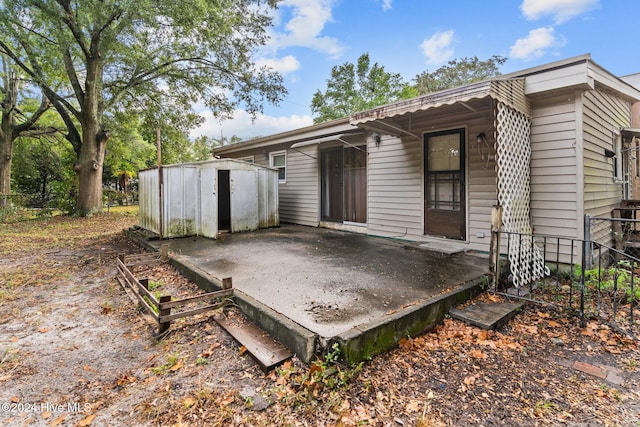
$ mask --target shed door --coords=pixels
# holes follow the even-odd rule
[[[236,232],[254,230],[258,228],[259,219],[258,216],[258,194],[257,171],[253,170],[230,170],[230,190],[231,232]]]
[[[463,240],[466,238],[465,208],[465,159],[464,152],[465,132],[463,128],[455,130],[426,134],[424,138],[425,192],[425,234]]]

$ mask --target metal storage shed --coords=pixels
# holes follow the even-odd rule
[[[139,202],[140,206],[139,225],[143,228],[159,234],[162,224],[162,237],[168,238],[198,235],[215,239],[220,232],[239,232],[279,226],[278,203],[278,174],[277,170],[233,159],[215,159],[209,161],[162,166],[162,180],[156,168],[144,170],[139,173]],[[159,214],[160,206],[160,194],[162,194],[162,218]]]

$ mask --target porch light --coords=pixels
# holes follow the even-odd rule
[[[381,141],[381,137],[379,133],[375,132],[373,132],[372,135],[371,135],[374,141],[376,146],[379,146]]]
[[[486,142],[487,141],[485,132],[481,132],[481,133],[477,135],[476,139],[477,143],[481,144]]]

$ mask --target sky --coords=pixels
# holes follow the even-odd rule
[[[483,61],[497,54],[508,59],[499,71],[507,73],[588,53],[596,63],[617,76],[640,73],[640,36],[635,27],[640,16],[640,0],[310,0],[282,0],[274,14],[274,24],[269,30],[270,42],[254,56],[257,64],[269,66],[282,75],[289,95],[277,106],[269,105],[253,120],[244,110],[236,110],[233,119],[218,122],[205,108],[196,106],[196,110],[206,121],[191,136],[207,135],[214,138],[238,136],[243,139],[274,134],[311,125],[313,121],[310,106],[313,95],[317,90],[324,92],[333,66],[356,62],[363,53],[368,52],[371,62],[383,66],[387,72],[399,73],[407,83],[424,71],[434,71],[451,60],[476,56]]]

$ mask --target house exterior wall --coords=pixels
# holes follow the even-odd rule
[[[378,148],[373,142],[369,142],[368,184],[368,235],[403,238],[419,241],[429,239],[424,233],[424,157],[423,140],[408,136],[402,138],[384,135]],[[422,135],[427,132],[460,128],[465,128],[466,208],[467,239],[470,249],[489,251],[491,207],[497,203],[494,141],[492,123],[485,118],[492,113],[487,102],[487,109],[480,114],[467,111],[461,113],[435,116],[413,123],[413,134]],[[487,136],[487,143],[479,146],[475,137],[483,131]]]
[[[583,109],[584,169],[585,180],[584,185],[584,212],[590,214],[594,217],[612,217],[612,208],[619,207],[623,196],[623,183],[614,179],[614,159],[604,157],[604,149],[616,151],[616,133],[622,127],[629,127],[631,123],[631,107],[630,103],[611,93],[597,89],[584,93]],[[610,225],[605,222],[599,222],[591,232],[592,236],[596,241],[607,244],[611,243]]]
[[[286,151],[286,183],[279,184],[280,198],[280,213],[282,221],[310,226],[319,226],[319,160],[318,145],[311,145],[294,150],[290,149]]]
[[[576,122],[579,118],[576,110],[575,95],[571,93],[537,100],[533,105],[531,129],[531,215],[534,234],[541,234],[574,238],[578,237],[576,233],[578,221],[578,186],[578,173],[577,154],[579,150]]]

